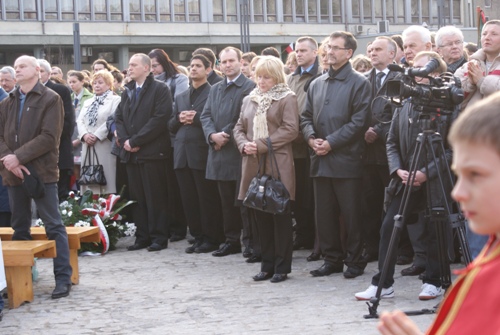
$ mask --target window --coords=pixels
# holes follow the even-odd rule
[[[93,0],[94,14],[95,20],[98,21],[106,21],[107,19],[106,0]]]
[[[164,0],[159,2],[160,20],[162,22],[169,22],[171,21],[171,17],[170,2],[169,0]]]
[[[121,0],[109,0],[110,13],[110,17],[111,21],[122,21],[123,19],[123,13]]]
[[[264,5],[264,1],[260,0],[253,0],[253,13],[254,21],[257,22],[264,22],[264,12],[263,8],[265,4]]]
[[[308,6],[308,21],[311,22],[316,22],[318,21],[317,14],[318,14],[317,12],[316,1],[309,0],[308,3],[307,8]]]
[[[60,3],[62,15],[62,20],[74,20],[75,18],[73,3],[73,1],[71,0],[60,0]]]
[[[91,19],[90,6],[90,0],[79,0],[81,1],[77,1],[78,15],[78,20],[85,21],[87,21]]]
[[[156,7],[155,0],[143,0],[145,21],[156,21]]]
[[[174,18],[176,22],[186,22],[185,1],[187,0],[174,0],[174,14],[175,14]]]
[[[200,11],[199,0],[189,0],[188,5],[189,22],[200,22]]]
[[[140,0],[130,0],[129,3],[130,21],[141,21],[141,9]]]

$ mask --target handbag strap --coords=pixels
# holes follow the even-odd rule
[[[85,166],[87,166],[91,165],[90,148],[90,146],[87,146],[87,150],[85,158],[83,162],[82,167]],[[88,162],[89,164],[86,163]]]
[[[95,148],[95,146],[92,146],[92,150],[94,159],[94,165],[100,165],[97,154]],[[96,163],[98,164],[95,164]]]
[[[259,165],[257,173],[257,176],[260,177],[265,174],[265,164],[264,166],[266,159],[266,154],[261,154],[263,155],[257,155],[257,157],[259,161]]]
[[[278,180],[281,180],[280,172],[278,166],[276,158],[273,150],[271,140],[269,136],[267,139],[268,152],[271,164],[271,167],[272,175],[274,175],[274,166],[276,167],[278,178]]]

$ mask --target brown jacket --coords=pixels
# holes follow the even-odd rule
[[[298,108],[296,95],[292,93],[278,101],[273,102],[267,113],[268,129],[273,148],[281,176],[281,179],[290,194],[291,200],[295,200],[295,173],[292,149],[292,142],[297,136],[299,132],[299,127]],[[253,141],[253,123],[254,115],[257,109],[257,104],[251,101],[248,95],[243,101],[240,117],[233,131],[235,141],[240,152],[243,152],[243,147],[246,142]],[[259,163],[258,158],[251,155],[243,155],[242,162],[242,172],[241,181],[238,199],[242,200],[245,196],[252,178],[256,176]],[[255,139],[260,157],[268,151],[266,139]],[[267,157],[265,165],[265,173],[271,175],[271,167],[269,157]],[[277,177],[276,169],[273,176]]]
[[[59,180],[58,159],[59,154],[58,150],[63,124],[64,111],[62,101],[58,94],[38,82],[32,90],[27,94],[19,126],[17,128],[17,121],[19,113],[19,89],[16,90],[0,103],[0,157],[14,153],[22,165],[31,163],[39,176],[44,183],[53,183]],[[22,181],[9,171],[0,162],[0,171],[5,185],[11,186],[20,185]]]

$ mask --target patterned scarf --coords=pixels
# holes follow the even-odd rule
[[[95,95],[94,100],[89,107],[85,115],[89,121],[89,125],[92,126],[96,126],[97,119],[99,106],[103,105],[106,98],[111,91],[109,90],[108,90],[99,96]]]
[[[267,112],[271,106],[273,101],[278,101],[285,97],[293,92],[288,86],[287,84],[278,84],[274,86],[267,92],[263,92],[257,87],[249,94],[251,101],[256,102],[258,106],[253,121],[253,140],[258,139],[265,138],[269,137],[269,132],[267,122]]]

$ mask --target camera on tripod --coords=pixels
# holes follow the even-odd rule
[[[403,68],[397,65],[392,64],[387,67],[392,71],[402,72],[404,74],[397,79],[389,80],[387,84],[387,95],[391,100],[392,103],[399,107],[404,99],[411,97],[415,106],[420,107],[420,110],[438,113],[448,114],[456,108],[454,107],[463,101],[464,96],[459,79],[453,76],[453,74],[447,72],[443,73],[438,77],[431,77],[428,75],[432,73],[439,67],[439,63],[437,59],[431,59],[423,68]],[[425,78],[429,79],[429,84],[420,84],[416,82],[415,77]],[[399,99],[398,103],[395,99]]]

